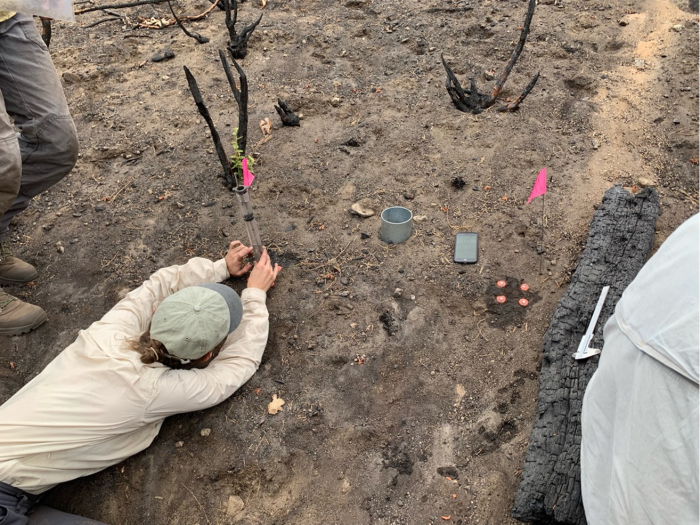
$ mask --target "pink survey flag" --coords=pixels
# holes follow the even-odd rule
[[[531,200],[541,195],[545,195],[547,191],[546,184],[546,168],[543,168],[540,172],[535,182],[532,190],[527,202],[529,204]]]
[[[247,163],[247,158],[243,158],[241,162],[242,163],[243,179],[243,186],[250,187],[255,177],[249,170]]]

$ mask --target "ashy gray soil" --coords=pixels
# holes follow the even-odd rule
[[[117,466],[50,491],[46,503],[112,524],[508,524],[536,404],[543,334],[581,253],[595,206],[609,186],[656,186],[662,199],[656,246],[698,208],[698,15],[686,6],[659,1],[542,0],[536,9],[528,42],[501,96],[513,99],[537,70],[540,80],[518,112],[469,115],[456,111],[445,89],[441,52],[461,80],[474,75],[483,91],[491,90],[490,71],[499,74],[519,37],[527,3],[519,0],[343,0],[335,2],[270,0],[263,9],[255,0],[241,5],[239,18],[245,24],[264,14],[242,65],[250,81],[250,152],[257,154],[252,199],[266,245],[285,268],[267,302],[271,315],[271,338],[260,370],[235,396],[211,410],[169,418],[151,448]],[[182,65],[193,71],[227,147],[237,124],[237,109],[217,57],[227,40],[223,11],[187,25],[212,40],[200,46],[174,26],[159,30],[132,27],[148,18],[171,18],[166,3],[116,11],[126,18],[86,27],[110,16],[100,11],[78,16],[78,24],[55,22],[51,50],[81,137],[81,158],[73,172],[17,219],[11,243],[16,254],[36,264],[42,275],[33,285],[9,291],[48,310],[49,323],[28,335],[0,340],[0,372],[6,397],[35,375],[84,329],[158,268],[199,256],[218,258],[232,239],[247,241],[238,205],[222,184],[211,140],[188,90]],[[378,239],[380,210],[391,205],[407,206],[416,216],[414,236],[404,244],[386,245]],[[481,249],[476,266],[452,263],[453,238],[457,231],[478,231]],[[543,202],[525,203],[538,171],[546,165],[549,177],[545,216],[545,254],[538,254]],[[299,128],[283,128],[272,106],[280,96],[304,117]],[[196,15],[211,6],[206,0],[182,0],[173,5],[179,14]],[[501,278],[510,282],[506,304],[495,304],[494,283]],[[378,213],[364,220],[348,211],[358,201]],[[272,416],[266,411],[273,394],[285,399],[284,410]],[[530,284],[528,307],[517,306],[520,281]],[[151,63],[150,56],[169,47],[173,60]],[[267,117],[274,126],[266,142],[257,123]]]

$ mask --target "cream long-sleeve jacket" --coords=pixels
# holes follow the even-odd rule
[[[185,287],[211,282],[219,282],[229,277],[224,259],[215,262],[195,257],[184,265],[161,269],[140,287],[130,293],[101,319],[79,334],[77,340],[52,361],[43,371],[0,407],[0,481],[33,494],[39,494],[60,483],[97,472],[147,448],[158,433],[165,418],[174,414],[207,409],[225,400],[250,378],[259,366],[268,339],[268,316],[265,291],[247,288],[242,292],[243,316],[240,325],[228,338],[222,351],[205,369],[175,370],[158,363],[145,365],[128,343],[148,329],[153,312],[166,297]]]

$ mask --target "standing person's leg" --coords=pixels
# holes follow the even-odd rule
[[[32,17],[18,13],[12,19],[0,24],[0,87],[5,101],[6,111],[14,120],[14,124],[19,131],[18,140],[22,158],[22,176],[19,194],[8,209],[0,209],[0,242],[6,237],[11,219],[26,208],[33,197],[46,190],[67,175],[76,164],[78,153],[78,142],[77,135],[60,82],[49,53],[38,32]]]
[[[0,96],[0,214],[4,210],[8,210],[11,206],[18,194],[20,186],[22,167],[21,155],[19,145],[16,134],[5,108],[4,99]]]
[[[27,514],[31,507],[38,499],[38,497],[31,495],[2,482],[0,482],[0,525],[26,525],[29,521]]]
[[[29,519],[28,525],[108,525],[106,523],[79,516],[62,512],[45,506],[37,505],[32,509],[28,515]]]
[[[18,284],[31,281],[39,276],[33,266],[11,255],[5,243],[11,219],[27,207],[32,197],[47,189],[70,172],[77,159],[78,149],[77,136],[59,80],[47,49],[35,27],[32,17],[19,14],[0,24],[0,91],[2,95],[2,106],[0,110],[0,284]],[[42,324],[48,318],[41,308],[25,303],[0,290],[0,334],[13,335],[24,333]],[[11,119],[19,132],[15,133]],[[18,161],[20,166],[18,179]]]

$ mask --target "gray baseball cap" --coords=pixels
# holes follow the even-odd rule
[[[218,345],[221,341],[238,327],[242,318],[242,303],[237,293],[227,286],[216,282],[185,288],[166,298],[155,311],[152,320],[150,334],[152,338],[164,344],[169,354],[186,362],[200,358]]]

